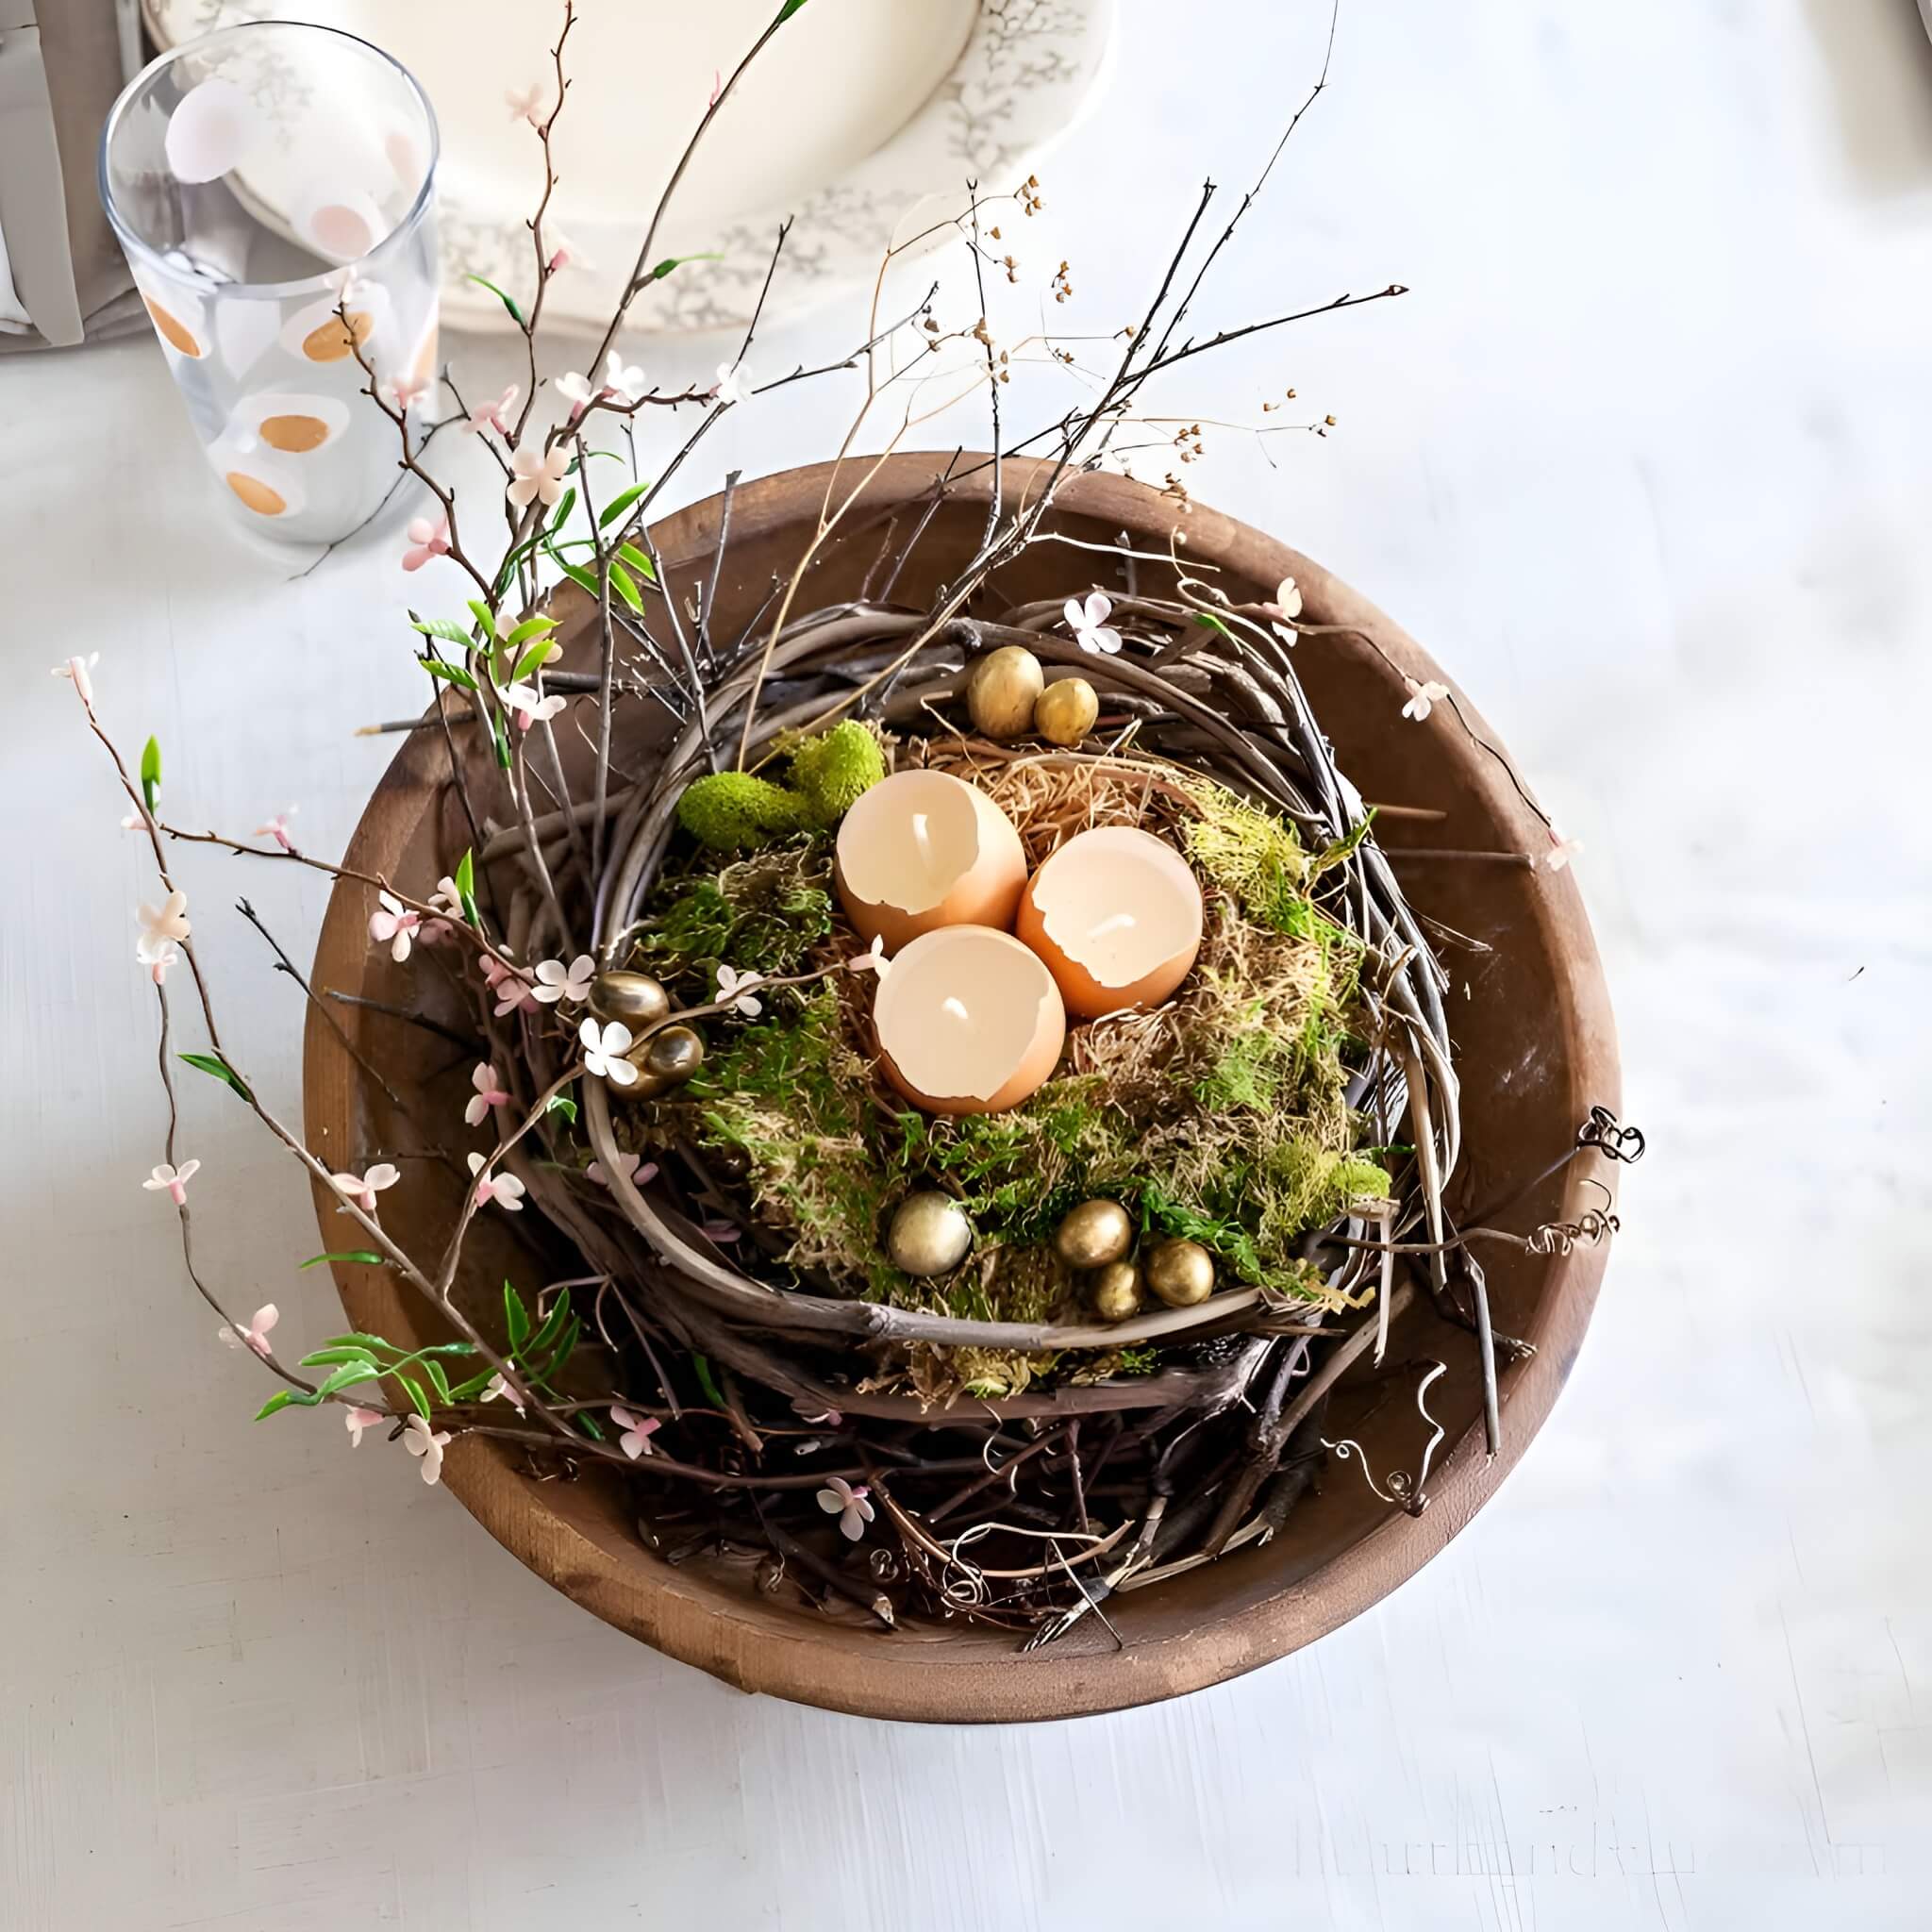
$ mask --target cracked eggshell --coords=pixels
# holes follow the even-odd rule
[[[891,956],[919,936],[950,925],[972,924],[1009,930],[1026,878],[1025,856],[1017,831],[1004,811],[986,794],[946,773],[908,770],[891,775],[865,791],[841,820],[837,841],[836,885],[847,917],[864,941],[882,936]]]
[[[1041,863],[1024,891],[1015,924],[1016,935],[1045,962],[1070,1012],[1081,1019],[1158,1006],[1180,985],[1194,963],[1203,932],[1203,901],[1198,880],[1178,851],[1156,836],[1129,826],[1107,826],[1078,834]]]
[[[884,1070],[894,1087],[922,1110],[942,1114],[996,1113],[1019,1105],[1053,1074],[1065,1040],[1065,1012],[1058,989],[1040,958],[1007,932],[971,924],[937,928],[915,939],[894,957],[874,995],[874,1026]]]

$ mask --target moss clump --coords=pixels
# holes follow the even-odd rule
[[[679,824],[709,850],[731,851],[762,845],[780,836],[808,828],[810,815],[803,798],[761,777],[738,771],[710,774],[694,781],[681,793],[676,809]]]
[[[666,881],[652,899],[633,962],[669,980],[687,973],[708,983],[720,962],[774,976],[797,972],[832,930],[831,860],[824,847],[816,842],[796,841],[747,856],[717,869]]]
[[[804,798],[815,822],[823,828],[833,828],[862,793],[885,776],[884,754],[876,737],[854,720],[844,720],[824,735],[804,741],[792,750],[790,775],[791,787]]]
[[[1189,856],[1209,880],[1229,895],[1249,917],[1279,932],[1290,932],[1308,904],[1303,890],[1309,870],[1294,826],[1242,801],[1224,789],[1201,780],[1191,787],[1200,814],[1185,824],[1184,836]]]

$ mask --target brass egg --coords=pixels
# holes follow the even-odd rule
[[[888,1233],[887,1251],[893,1265],[908,1275],[930,1276],[948,1273],[964,1259],[973,1243],[974,1228],[965,1212],[952,1196],[937,1191],[922,1191],[909,1194],[894,1212]]]
[[[1124,1322],[1141,1310],[1143,1304],[1141,1271],[1132,1261],[1117,1260],[1098,1270],[1092,1277],[1091,1298],[1095,1314],[1105,1323]]]
[[[1092,685],[1083,677],[1072,676],[1058,679],[1047,685],[1035,704],[1033,721],[1035,732],[1054,743],[1066,747],[1077,747],[1094,728],[1099,713],[1099,698]]]
[[[622,1091],[631,1098],[652,1099],[690,1080],[702,1065],[705,1055],[703,1039],[694,1029],[682,1024],[665,1026],[635,1044],[625,1056],[640,1070],[640,1080]]]
[[[1079,1270],[1096,1269],[1124,1259],[1132,1244],[1134,1230],[1130,1217],[1119,1203],[1107,1199],[1091,1199],[1076,1206],[1061,1220],[1054,1238],[1055,1252],[1071,1267]]]
[[[667,1018],[671,1009],[669,998],[660,982],[651,975],[627,970],[609,970],[595,975],[588,997],[591,1011],[605,1022],[621,1022],[637,1034]]]
[[[1014,644],[998,648],[975,661],[967,683],[966,703],[973,724],[984,735],[996,741],[1017,738],[1028,732],[1045,682],[1041,662],[1031,651]]]
[[[1192,1307],[1206,1300],[1213,1292],[1215,1273],[1212,1256],[1199,1243],[1184,1239],[1166,1239],[1155,1244],[1145,1257],[1143,1265],[1147,1287],[1167,1306],[1177,1308]]]

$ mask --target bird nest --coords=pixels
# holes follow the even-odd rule
[[[740,1544],[823,1599],[891,1623],[908,1612],[973,1616],[1050,1639],[1105,1595],[1278,1528],[1315,1464],[1324,1390],[1386,1327],[1402,1296],[1391,1257],[1405,1232],[1441,1240],[1441,1185],[1457,1160],[1457,1100],[1439,965],[1295,678],[1280,610],[1142,597],[1117,606],[1124,647],[1104,656],[1051,632],[1058,606],[934,623],[849,605],[791,622],[715,677],[646,780],[618,804],[571,914],[594,929],[600,971],[654,974],[669,1009],[631,1029],[630,1061],[684,1027],[702,1035],[703,1062],[685,1084],[584,1077],[581,1110],[550,1115],[511,1164],[590,1270],[627,1420],[709,1415],[720,1426],[682,1429],[675,1454],[717,1474],[697,1491],[636,1461],[659,1543]],[[871,960],[834,892],[832,830],[774,804],[700,843],[684,828],[689,788],[723,766],[780,780],[841,720],[859,720],[884,768],[948,771],[995,800],[1017,827],[1031,868],[1081,830],[1120,824],[1153,832],[1185,857],[1204,890],[1203,947],[1184,983],[1155,1007],[1074,1024],[1051,1077],[1015,1108],[954,1115],[921,1110],[886,1079],[873,1029]],[[1096,1197],[1124,1208],[1142,1257],[1158,1242],[1192,1243],[1212,1257],[1213,1291],[1182,1306],[1094,1307],[1092,1281],[1055,1248],[1068,1210]],[[975,730],[965,699],[974,665],[1009,645],[1094,687],[1100,715],[1075,745]],[[973,1249],[956,1267],[914,1274],[898,1266],[887,1235],[896,1205],[915,1191],[950,1195],[973,1228]],[[522,1105],[568,1071],[541,1029],[484,1008]],[[556,947],[555,911],[540,902],[511,941],[529,959]],[[818,1461],[864,1474],[813,1487]],[[784,1486],[756,1480],[781,1462],[800,1474]]]

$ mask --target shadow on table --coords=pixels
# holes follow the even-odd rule
[[[1894,196],[1932,188],[1932,38],[1918,0],[1805,0],[1809,26],[1830,70],[1845,157],[1858,187],[1872,196]]]

